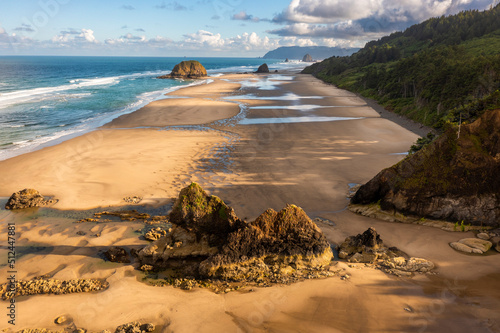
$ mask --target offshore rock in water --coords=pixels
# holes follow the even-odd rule
[[[257,73],[268,73],[270,72],[267,64],[265,63],[260,66],[259,67],[256,72]]]
[[[471,124],[461,126],[459,139],[457,129],[451,128],[428,146],[393,166],[382,171],[359,189],[351,200],[351,204],[379,204],[381,210],[452,222],[461,221],[474,225],[489,226],[497,226],[500,222],[500,110],[486,111],[481,117]]]
[[[28,208],[45,206],[57,202],[57,200],[45,199],[37,190],[33,189],[24,189],[20,191],[12,194],[5,206],[5,209],[11,210],[16,209],[23,209]]]
[[[258,281],[271,272],[291,273],[295,270],[308,269],[318,269],[329,265],[333,255],[324,235],[300,207],[289,205],[279,212],[269,209],[253,222],[249,223],[241,220],[235,215],[234,210],[216,196],[210,196],[198,185],[194,183],[181,191],[168,220],[175,225],[170,233],[142,249],[137,255],[142,265],[150,265],[158,269],[181,267],[186,274],[198,277],[236,281]]]
[[[194,60],[190,60],[188,61],[184,61],[174,66],[174,68],[170,74],[157,77],[158,79],[179,78],[191,78],[189,79],[207,77],[207,72],[203,65],[199,62]]]

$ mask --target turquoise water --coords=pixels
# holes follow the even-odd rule
[[[52,144],[96,128],[120,115],[134,111],[152,101],[160,98],[166,93],[187,85],[205,82],[204,80],[166,80],[156,79],[157,76],[170,73],[174,66],[185,58],[105,57],[29,57],[13,56],[0,58],[0,160],[14,156]],[[236,72],[255,71],[265,60],[255,58],[195,58],[204,65],[210,75],[214,76],[227,72]],[[266,59],[271,71],[304,67],[299,64]]]

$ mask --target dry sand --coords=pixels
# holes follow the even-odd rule
[[[394,277],[372,268],[340,262],[331,269],[352,277],[342,281],[339,276],[321,280],[309,280],[291,285],[240,291],[219,295],[200,289],[187,292],[170,287],[153,287],[140,282],[142,275],[130,265],[104,262],[97,253],[111,245],[139,248],[147,243],[135,232],[145,226],[139,222],[73,223],[86,212],[54,213],[48,210],[16,212],[0,210],[2,234],[6,234],[6,222],[15,221],[18,234],[17,279],[28,279],[51,272],[58,279],[85,278],[107,278],[111,287],[102,293],[24,297],[17,300],[17,320],[15,328],[10,326],[5,318],[0,322],[0,329],[48,328],[62,329],[53,322],[56,317],[65,314],[71,317],[77,326],[93,331],[110,330],[118,325],[135,320],[149,321],[159,325],[159,332],[496,332],[500,329],[500,304],[498,254],[483,256],[463,255],[449,248],[448,243],[472,234],[447,232],[430,227],[383,222],[356,215],[346,210],[349,183],[364,183],[382,169],[402,159],[402,155],[417,138],[415,134],[384,118],[355,95],[325,84],[307,75],[295,76],[294,80],[283,80],[271,90],[260,90],[258,84],[236,93],[241,80],[255,83],[267,76],[233,75],[215,79],[214,83],[178,90],[174,96],[192,96],[196,99],[170,98],[118,119],[103,129],[43,150],[0,162],[0,195],[6,196],[25,187],[33,187],[61,199],[55,207],[60,209],[118,205],[125,196],[144,196],[144,203],[162,203],[174,196],[181,187],[193,180],[231,204],[241,218],[253,219],[268,208],[280,209],[287,203],[294,203],[304,208],[311,217],[324,217],[336,224],[319,224],[333,245],[374,225],[387,244],[398,247],[413,256],[425,258],[436,262],[438,275],[421,275],[412,279]],[[260,96],[266,99],[247,99],[243,101],[248,107],[266,106],[270,109],[249,109],[246,118],[266,118],[308,116],[356,116],[364,119],[290,124],[275,123],[258,125],[211,124],[212,130],[191,128],[187,130],[134,129],[133,127],[162,127],[170,125],[205,124],[235,115],[235,104],[222,101],[222,97],[239,93]],[[336,106],[309,110],[292,110],[273,108],[287,105],[309,105]],[[269,99],[291,93],[310,97],[286,101]],[[7,262],[5,246],[0,252],[2,263]],[[1,267],[0,276],[7,276],[7,267]]]

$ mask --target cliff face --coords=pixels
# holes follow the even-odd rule
[[[157,77],[161,79],[170,78],[199,78],[207,76],[207,72],[203,65],[197,61],[192,60],[188,61],[183,61],[175,66],[171,73],[172,74]]]
[[[476,225],[484,225],[495,226],[500,225],[500,110],[487,112],[472,124],[461,126],[459,139],[456,129],[449,129],[429,146],[389,168],[385,169],[358,190],[351,200],[352,204],[362,204],[379,203],[382,210],[395,211],[407,214],[453,222],[462,221]]]

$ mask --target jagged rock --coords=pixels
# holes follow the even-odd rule
[[[207,72],[203,65],[199,62],[194,60],[190,60],[188,61],[183,61],[175,66],[171,73],[168,75],[159,76],[158,79],[177,78],[191,78],[189,79],[207,77]]]
[[[288,63],[289,61],[289,59],[287,57],[285,60],[285,63]]]
[[[20,191],[12,194],[5,206],[5,209],[11,210],[14,209],[21,209],[28,208],[45,206],[56,202],[55,200],[48,200],[43,197],[37,190],[33,189],[24,189]]]
[[[500,220],[500,196],[498,190],[500,186],[500,119],[500,110],[488,111],[472,124],[462,125],[459,139],[456,129],[450,128],[431,144],[397,164],[382,171],[359,189],[351,200],[351,204],[380,204],[381,210],[453,222],[462,221],[475,225],[494,226],[498,225]]]
[[[333,255],[325,237],[319,229],[309,218],[301,208],[290,204],[279,212],[269,209],[251,223],[240,220],[235,214],[232,208],[228,206],[218,197],[210,196],[198,185],[194,183],[181,191],[169,217],[170,222],[174,225],[170,233],[147,246],[137,253],[141,265],[148,265],[158,268],[177,267],[184,270],[186,275],[226,280],[257,280],[281,268],[290,267],[294,269],[319,268],[328,265]]]
[[[338,247],[339,257],[353,263],[374,263],[379,260],[384,260],[396,257],[408,257],[406,253],[394,247],[387,248],[374,228],[370,227],[364,233],[347,237],[343,243]]]
[[[167,235],[167,231],[159,227],[158,227],[148,231],[144,236],[146,240],[154,241],[162,237]]]
[[[456,250],[467,253],[471,253],[482,254],[488,251],[492,247],[492,243],[490,241],[484,240],[477,238],[468,238],[457,241],[459,242],[453,242],[449,245]]]
[[[112,247],[103,253],[107,260],[112,261],[110,262],[125,263],[130,263],[130,257],[126,250],[124,248],[120,247]]]
[[[477,236],[477,238],[484,240],[489,240],[490,238],[490,236],[486,233],[479,233],[475,236]]]
[[[314,62],[314,61],[311,55],[310,54],[306,54],[306,56],[305,54],[302,60],[304,62]]]
[[[257,70],[256,73],[269,73],[269,69],[267,64],[266,63],[262,64]]]

